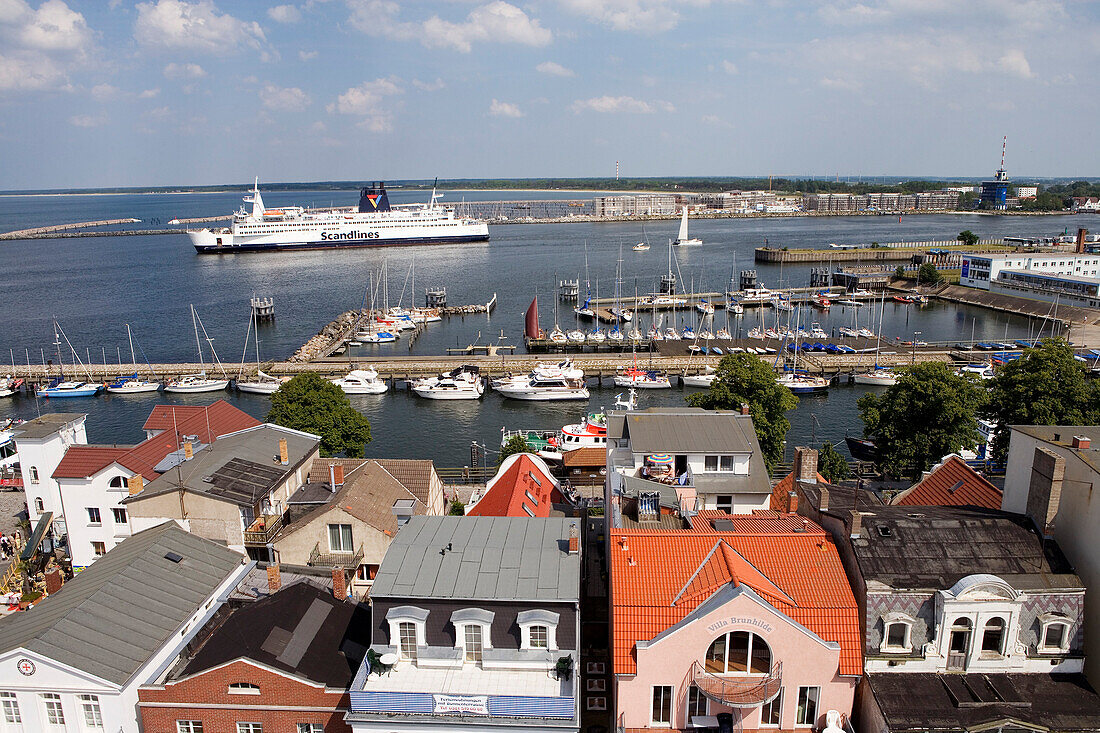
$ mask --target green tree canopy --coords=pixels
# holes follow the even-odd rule
[[[918,283],[933,284],[937,284],[941,282],[945,279],[933,263],[927,262],[919,266],[917,279]]]
[[[363,457],[365,445],[371,441],[370,424],[366,417],[353,408],[347,397],[339,387],[310,371],[296,376],[279,388],[271,397],[272,405],[265,421],[321,436],[320,454],[327,456],[342,454],[352,458]]]
[[[1007,455],[1009,433],[1008,425],[1094,425],[1100,418],[1100,390],[1096,383],[1088,381],[1085,365],[1077,361],[1069,344],[1064,339],[1046,339],[1036,348],[1025,350],[1021,358],[1009,362],[1000,368],[991,382],[991,395],[983,415],[999,425],[993,440],[993,455],[996,460],[1004,460]]]
[[[957,237],[957,241],[958,241],[965,245],[972,246],[977,244],[980,238],[970,230],[963,230]]]
[[[715,378],[709,390],[689,395],[687,400],[690,405],[707,409],[739,410],[743,404],[748,404],[753,423],[765,461],[770,468],[782,459],[784,438],[791,424],[784,414],[798,405],[798,400],[788,388],[777,383],[774,372],[766,363],[754,356],[739,353],[726,356],[720,361]]]
[[[902,370],[897,383],[880,395],[869,393],[860,398],[857,404],[864,427],[864,435],[875,442],[878,449],[880,466],[892,475],[916,478],[944,456],[976,445],[979,439],[976,417],[987,398],[986,390],[976,378],[957,374],[943,362],[927,362]]]
[[[818,458],[818,471],[830,484],[848,478],[850,472],[848,463],[831,443],[826,442],[821,445]]]
[[[498,456],[497,465],[499,467],[505,459],[514,454],[528,452],[533,452],[528,446],[527,442],[523,435],[514,435],[504,443]]]

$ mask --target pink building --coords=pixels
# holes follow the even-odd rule
[[[610,539],[615,726],[621,730],[675,729],[784,730],[824,728],[829,710],[849,717],[862,668],[859,613],[834,543],[822,528],[797,515],[763,511],[735,516],[703,511],[687,532],[652,529],[612,530]]]

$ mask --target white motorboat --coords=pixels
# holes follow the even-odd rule
[[[535,401],[589,400],[589,391],[583,379],[559,377],[530,376],[505,378],[496,381],[493,386],[502,396],[518,400]]]
[[[854,383],[873,386],[892,386],[897,384],[898,378],[896,373],[888,369],[881,368],[877,368],[870,371],[854,375],[853,379]]]
[[[25,381],[21,378],[15,378],[10,375],[0,378],[0,398],[7,397],[15,395],[22,386]]]
[[[412,383],[411,389],[417,395],[428,399],[443,400],[475,400],[480,399],[484,392],[485,386],[478,367],[466,365],[439,376],[417,380]]]
[[[829,382],[826,378],[790,372],[777,377],[777,382],[781,385],[788,387],[795,394],[804,394],[824,392],[829,388]]]
[[[383,379],[379,379],[378,372],[373,368],[353,370],[343,377],[330,379],[332,383],[340,387],[345,394],[354,395],[377,394],[385,393],[388,389],[388,385]]]
[[[994,378],[994,370],[991,364],[969,364],[962,366],[959,370],[960,374],[966,375],[968,374],[976,376],[984,380]]]
[[[178,379],[167,382],[164,388],[164,392],[179,393],[194,393],[211,392],[225,390],[229,384],[229,379],[212,379],[207,377],[206,372],[203,371],[197,374],[183,376]]]
[[[641,389],[650,389],[671,388],[671,384],[667,375],[660,371],[640,369],[634,366],[618,373],[614,379],[617,386]]]
[[[775,298],[777,293],[765,287],[758,287],[737,291],[737,300],[741,303],[765,303],[769,302]]]
[[[702,387],[710,387],[716,377],[716,370],[712,367],[708,365],[702,373],[691,375],[686,375],[681,378],[685,386]]]
[[[291,379],[289,377],[275,377],[258,370],[256,379],[242,380],[238,379],[235,384],[238,390],[246,393],[270,395],[277,391],[284,384]]]
[[[695,246],[704,244],[700,238],[691,238],[688,234],[688,212],[685,205],[683,208],[681,222],[677,237],[672,244],[675,246]]]
[[[36,393],[39,397],[55,398],[95,396],[101,390],[101,385],[89,382],[69,381],[63,381],[59,378],[52,380],[46,387],[39,388]]]

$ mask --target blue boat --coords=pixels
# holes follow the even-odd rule
[[[37,395],[41,397],[54,398],[79,397],[91,397],[96,395],[103,386],[86,382],[64,381],[62,376],[51,381],[47,387],[38,389]]]
[[[1018,346],[1022,348],[1031,348],[1034,346],[1034,342],[1031,342],[1023,340],[1016,340],[1015,343]]]

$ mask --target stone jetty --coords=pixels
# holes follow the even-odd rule
[[[327,356],[340,344],[350,336],[359,320],[366,315],[365,311],[353,310],[342,313],[334,320],[322,328],[316,335],[312,337],[289,358],[288,363],[304,363]]]

